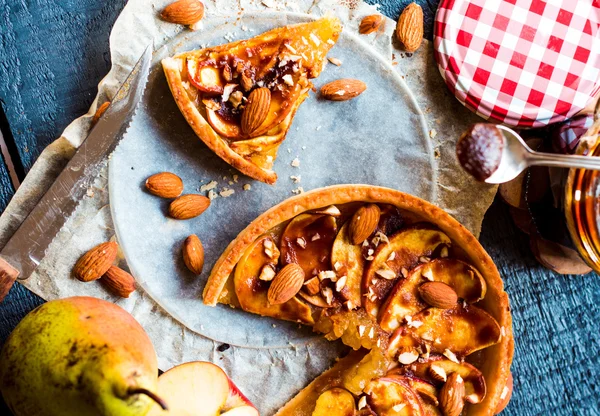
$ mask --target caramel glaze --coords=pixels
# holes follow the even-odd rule
[[[461,136],[457,144],[456,153],[461,166],[478,181],[484,181],[492,175],[497,169],[500,163],[504,146],[504,139],[502,134],[498,128],[491,124],[483,123],[478,123],[473,126]]]

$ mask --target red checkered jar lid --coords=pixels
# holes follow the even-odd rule
[[[460,102],[486,119],[491,118],[515,127],[537,127],[565,120],[581,111],[600,90],[600,0],[442,0],[436,16],[434,39],[435,56],[440,71],[448,86]]]

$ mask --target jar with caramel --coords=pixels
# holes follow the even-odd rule
[[[600,272],[600,171],[581,169],[570,169],[567,178],[563,202],[567,225],[572,240],[579,253],[588,265],[597,272]],[[581,155],[600,156],[600,114],[597,110],[593,126],[580,139],[576,152]]]

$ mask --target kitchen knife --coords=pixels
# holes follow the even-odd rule
[[[75,210],[98,175],[108,157],[113,151],[124,135],[134,115],[145,89],[152,59],[153,46],[151,43],[146,49],[117,93],[104,114],[98,121],[68,164],[0,252],[0,302],[4,299],[16,279],[23,280],[29,278],[44,257],[48,247],[67,220]]]

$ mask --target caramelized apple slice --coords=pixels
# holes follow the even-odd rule
[[[383,377],[378,379],[371,381],[365,390],[367,393],[367,401],[378,416],[425,416],[420,399],[417,395],[406,382],[393,378]]]
[[[249,312],[285,320],[296,321],[309,324],[314,324],[310,307],[295,297],[280,305],[272,305],[268,303],[267,294],[270,282],[259,279],[263,266],[277,263],[276,246],[270,236],[266,235],[257,239],[253,244],[249,246],[237,265],[234,274],[234,282],[236,295],[242,308]]]
[[[459,357],[464,357],[474,352],[495,344],[499,342],[501,334],[499,325],[493,317],[483,310],[474,306],[458,304],[455,308],[446,310],[435,308],[429,308],[412,317],[410,326],[404,326],[397,329],[390,339],[389,351],[394,357],[400,349],[414,348],[424,345],[429,345],[433,353],[444,353],[449,351]]]
[[[361,247],[352,244],[348,236],[348,221],[341,228],[333,244],[331,255],[331,261],[333,268],[339,276],[347,276],[346,284],[341,293],[344,298],[351,303],[352,307],[356,308],[360,307],[362,303],[361,296],[361,284],[365,262],[361,252]]]
[[[395,368],[386,374],[385,378],[390,378],[404,382],[423,399],[422,403],[428,401],[436,406],[439,404],[438,399],[438,391],[435,385],[424,379],[407,374],[398,368]]]
[[[225,83],[221,76],[221,71],[217,66],[215,61],[211,59],[210,60],[200,61],[193,59],[187,59],[186,61],[187,66],[188,78],[191,84],[201,91],[210,94],[218,95],[223,93]]]
[[[304,271],[307,280],[322,271],[331,270],[330,252],[336,235],[337,229],[336,221],[335,217],[327,215],[301,214],[292,219],[285,229],[281,237],[281,263],[283,266],[290,263],[296,263],[300,265]]]
[[[452,287],[460,298],[469,303],[474,303],[480,300],[485,296],[486,288],[485,280],[477,270],[468,264],[457,259],[439,258],[418,266],[412,270],[407,278],[398,280],[382,307],[379,316],[379,321],[382,329],[390,332],[399,327],[407,315],[412,316],[429,306],[421,300],[418,294],[418,286],[428,281],[437,281],[445,283]]]
[[[238,139],[242,138],[241,128],[239,127],[239,123],[234,120],[227,119],[219,115],[219,111],[206,105],[207,120],[213,129],[221,136],[233,139]]]
[[[393,374],[408,375],[412,377],[430,381],[433,385],[440,386],[444,383],[444,380],[449,374],[457,372],[463,379],[465,384],[465,399],[470,403],[475,404],[479,403],[485,398],[486,392],[486,384],[483,374],[474,366],[466,362],[457,363],[450,360],[441,355],[435,354],[431,354],[429,358],[425,360],[420,360],[416,362],[409,367],[398,367],[390,371],[388,375]]]
[[[315,408],[311,416],[354,416],[355,410],[355,400],[351,393],[344,389],[340,388],[333,388],[322,393],[317,400]]]
[[[443,245],[448,246],[452,243],[444,233],[438,230],[423,228],[408,228],[397,233],[389,238],[389,243],[380,244],[374,254],[373,261],[369,264],[363,277],[362,288],[365,298],[364,307],[372,316],[377,317],[382,303],[390,292],[399,275],[401,276],[419,264],[420,260],[431,256],[437,248]]]

